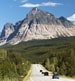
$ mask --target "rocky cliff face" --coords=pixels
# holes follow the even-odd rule
[[[7,39],[14,31],[14,25],[11,23],[7,23],[5,24],[0,36],[0,45],[2,45],[6,43]]]
[[[52,14],[41,10],[37,8],[33,8],[27,15],[26,18],[21,21],[17,22],[15,25],[11,24],[7,24],[5,25],[0,37],[1,38],[5,38],[6,43],[14,44],[18,44],[19,42],[31,40],[37,39],[35,40],[42,39],[47,39],[56,38],[61,36],[65,37],[66,36],[75,36],[75,32],[74,29],[75,31],[75,26],[69,21],[65,18],[63,17],[57,18]]]
[[[4,27],[1,34],[1,38],[3,39],[7,39],[8,38],[10,34],[14,32],[14,25],[10,23],[6,23],[4,26]]]
[[[62,16],[59,18],[59,19],[63,25],[63,26],[68,28],[69,27],[75,26],[74,25],[74,24]]]

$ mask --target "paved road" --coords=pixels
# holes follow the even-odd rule
[[[53,79],[52,78],[52,74],[49,74],[49,76],[45,76],[39,71],[41,70],[46,71],[44,70],[43,70],[39,64],[33,64],[32,67],[32,72],[30,78],[31,79],[27,81],[75,81],[75,80],[66,78]]]

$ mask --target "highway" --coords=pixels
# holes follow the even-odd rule
[[[52,74],[49,74],[49,76],[44,76],[44,74],[41,74],[43,73],[39,71],[42,70],[43,70],[44,73],[46,71],[38,64],[33,64],[32,67],[32,72],[29,80],[27,81],[75,81],[74,79],[67,78],[63,78],[59,77],[59,79],[52,79]]]

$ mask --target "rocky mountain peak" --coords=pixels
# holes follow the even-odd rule
[[[0,38],[8,38],[8,37],[14,30],[14,25],[11,23],[6,23],[4,26],[3,30],[2,30]]]
[[[71,27],[75,25],[64,17],[62,15],[59,19],[64,26],[67,27]]]
[[[34,16],[35,16],[35,15],[40,13],[42,11],[36,7],[34,8],[29,12],[28,16],[31,16],[29,15]]]
[[[60,18],[56,18],[53,14],[39,9],[38,8],[34,8],[27,14],[26,18],[25,18],[22,20],[15,23],[17,24],[13,25],[12,23],[7,23],[5,24],[0,37],[1,41],[0,39],[0,45],[2,45],[6,43],[9,43],[13,45],[20,43],[18,42],[33,40],[44,39],[48,39],[55,38],[63,36],[64,37],[69,36],[67,37],[71,36],[75,36],[75,27],[71,27],[74,26],[72,22],[69,21],[65,18],[61,16]],[[3,40],[4,38],[4,42]]]
[[[33,11],[36,12],[41,10],[36,7],[35,6],[32,10],[33,13]]]
[[[51,13],[41,10],[37,8],[33,8],[29,13],[30,14],[27,14],[25,22],[26,21],[33,22],[35,25],[35,23],[42,24],[53,24],[60,25],[62,23],[58,20],[57,19],[52,13]]]
[[[11,23],[7,23],[4,25],[4,29],[9,29],[7,28],[13,29],[14,25]]]

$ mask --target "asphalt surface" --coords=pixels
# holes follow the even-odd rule
[[[32,67],[32,72],[29,80],[27,81],[75,81],[74,79],[65,78],[61,78],[59,75],[59,79],[52,79],[52,74],[49,74],[49,76],[44,76],[44,74],[41,74],[43,73],[39,71],[42,70],[44,71],[42,72],[47,72],[38,64],[33,64]]]

